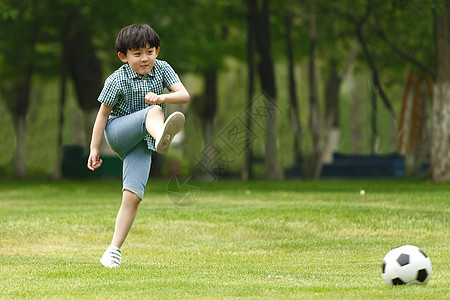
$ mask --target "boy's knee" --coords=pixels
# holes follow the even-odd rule
[[[155,113],[159,114],[163,113],[163,110],[161,106],[157,105],[154,105],[150,107],[148,113],[147,111],[147,115],[149,114],[153,114]]]
[[[139,205],[142,200],[144,192],[138,189],[128,188],[124,187],[126,188],[123,188],[123,202],[127,204],[128,205],[135,206],[139,206]]]

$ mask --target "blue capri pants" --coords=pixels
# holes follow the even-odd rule
[[[147,143],[143,138],[148,134],[145,126],[147,113],[151,107],[147,108],[125,116],[109,118],[105,129],[105,138],[112,150],[120,157],[123,162],[123,171],[122,175],[123,179],[123,190],[127,190],[133,193],[142,200],[149,175],[151,164],[152,151],[148,148]]]

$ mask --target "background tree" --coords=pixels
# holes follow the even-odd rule
[[[321,167],[324,159],[328,162],[332,161],[331,153],[339,149],[340,137],[339,121],[340,93],[340,87],[354,60],[358,50],[354,43],[355,38],[351,29],[345,22],[336,20],[333,9],[330,8],[330,3],[326,1],[304,1],[288,3],[283,8],[288,11],[291,19],[296,20],[293,24],[293,34],[291,43],[295,45],[296,63],[307,64],[308,98],[309,100],[307,104],[308,112],[305,116],[308,121],[303,131],[308,134],[302,134],[301,144],[306,145],[302,151],[302,173],[304,178],[319,178]],[[286,16],[279,12],[277,17],[284,16],[285,24],[279,22],[280,32],[284,31],[288,32],[289,26],[286,22]],[[292,101],[292,84],[290,84],[290,110],[294,112],[297,100]],[[291,60],[288,59],[288,64],[292,64]],[[298,81],[293,83],[298,86]],[[300,117],[299,112],[295,116]],[[293,125],[293,129],[298,127]],[[289,69],[293,69],[292,65]]]
[[[194,1],[188,6],[183,0],[179,6],[172,6],[173,14],[183,6],[185,13],[182,17],[171,20],[170,25],[162,27],[162,31],[174,36],[169,43],[174,43],[167,54],[171,62],[179,66],[179,72],[194,72],[203,78],[203,93],[192,99],[190,108],[199,118],[203,141],[202,155],[198,164],[205,178],[213,178],[215,173],[220,172],[223,167],[219,165],[211,151],[216,148],[213,141],[214,131],[214,122],[217,113],[218,99],[218,84],[219,72],[223,67],[224,59],[228,56],[234,56],[242,46],[238,44],[242,41],[235,28],[242,22],[243,11],[241,6],[227,1],[216,0],[212,1]],[[191,29],[183,33],[183,38],[179,37],[179,31],[174,31],[174,28],[187,28]],[[178,52],[183,48],[182,55]]]
[[[75,3],[54,1],[53,6],[58,8],[59,14],[52,18],[56,36],[57,34],[60,50],[60,77],[59,113],[58,122],[59,126],[58,147],[58,159],[52,176],[56,178],[61,178],[61,165],[63,153],[63,142],[64,114],[67,95],[67,82],[70,78],[75,88],[77,102],[83,113],[84,119],[83,127],[84,131],[84,141],[83,145],[86,151],[88,151],[90,141],[92,126],[99,105],[96,100],[103,83],[101,64],[97,56],[95,48],[92,41],[93,30],[90,28],[92,21],[88,19],[89,13],[85,17],[79,9],[84,7],[76,6]]]
[[[293,164],[297,170],[301,170],[303,160],[302,158],[303,154],[302,149],[302,130],[298,100],[294,68],[295,70],[295,63],[292,32],[292,26],[294,15],[292,11],[288,8],[285,12],[284,18],[285,22],[286,50],[288,62],[288,71],[289,107],[289,116],[294,137],[293,158]]]
[[[16,139],[16,147],[14,159],[14,168],[16,177],[21,178],[25,177],[26,173],[26,143],[25,139],[26,123],[26,118],[29,106],[32,81],[33,74],[35,70],[38,59],[35,48],[40,34],[40,26],[38,26],[39,13],[38,6],[38,1],[22,1],[18,3],[14,1],[5,1],[0,19],[2,29],[0,32],[0,58],[1,65],[0,72],[2,79],[0,86],[0,90],[2,97],[5,101],[13,119]]]
[[[436,64],[437,68],[434,92],[435,97],[433,101],[431,122],[432,132],[431,157],[432,176],[434,181],[441,182],[450,180],[450,87],[450,59],[448,55],[450,52],[450,0],[434,1],[435,23],[436,55]]]
[[[250,16],[250,23],[254,33],[255,43],[259,59],[257,63],[257,67],[260,79],[262,92],[266,95],[265,103],[267,112],[266,125],[265,150],[265,177],[268,179],[283,179],[283,174],[277,160],[277,149],[278,145],[276,129],[276,103],[276,93],[274,69],[271,51],[270,22],[269,24],[269,5],[268,0],[264,0],[259,4],[257,0],[247,0],[247,6]]]
[[[298,154],[291,156],[294,164],[300,160],[309,161],[305,174],[312,178],[318,178],[325,148],[338,149],[339,141],[335,142],[335,147],[329,147],[332,134],[340,125],[340,88],[345,82],[345,75],[352,71],[352,77],[367,82],[367,74],[371,74],[374,83],[362,87],[359,101],[363,109],[373,113],[379,98],[386,109],[372,114],[375,121],[387,111],[391,112],[390,126],[395,129],[394,118],[398,117],[399,96],[392,91],[403,84],[410,73],[435,79],[435,95],[445,100],[445,43],[446,1],[400,1],[388,2],[380,0],[362,1],[267,1],[247,0],[242,2],[190,0],[175,0],[168,7],[150,2],[133,2],[117,11],[120,2],[113,0],[106,6],[99,0],[53,0],[42,2],[29,0],[20,2],[5,0],[0,5],[1,10],[0,71],[3,79],[0,85],[2,99],[12,115],[17,141],[15,167],[17,176],[25,176],[25,122],[31,118],[27,108],[38,105],[38,98],[33,97],[32,88],[53,84],[56,79],[60,81],[59,95],[60,125],[68,123],[63,119],[67,97],[72,97],[72,86],[77,96],[78,107],[83,111],[95,111],[98,106],[96,99],[105,77],[121,64],[115,55],[114,42],[118,30],[131,23],[148,23],[156,29],[162,38],[161,58],[170,61],[179,74],[189,73],[197,75],[203,82],[199,99],[191,103],[190,109],[200,116],[204,145],[210,144],[215,134],[226,126],[223,116],[227,113],[217,109],[222,102],[236,99],[224,99],[222,76],[227,73],[226,67],[230,57],[249,64],[249,73],[253,70],[251,58],[245,55],[246,10],[249,12],[252,28],[250,45],[254,45],[260,87],[271,100],[266,107],[270,110],[280,109],[280,102],[291,107],[290,115],[294,130],[290,135],[298,138],[293,152],[302,151],[301,159]],[[445,101],[438,100],[431,113],[433,124],[433,142],[426,153],[431,154],[435,180],[446,180],[445,150],[445,134],[436,129],[445,123]],[[265,152],[267,176],[279,177],[281,171],[277,157],[277,147],[281,127],[287,122],[283,119],[278,122],[268,122],[265,134],[264,146],[256,151]],[[309,74],[299,81],[293,74],[295,70],[306,71],[309,63]],[[376,91],[374,105],[370,108],[370,90]],[[309,98],[305,97],[306,81],[310,80]],[[285,71],[275,76],[275,68],[282,65]],[[15,56],[24,57],[19,62],[8,59]],[[379,132],[380,123],[375,123],[373,132]],[[246,107],[244,96],[240,107]],[[92,129],[90,124],[83,126],[88,130]],[[63,142],[61,130],[59,145]],[[89,132],[84,135],[89,139]]]

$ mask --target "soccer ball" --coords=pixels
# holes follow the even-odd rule
[[[386,254],[383,261],[382,272],[382,276],[385,282],[389,286],[412,284],[419,284],[423,285],[427,284],[432,273],[432,268],[430,259],[417,246],[405,245],[393,249]]]

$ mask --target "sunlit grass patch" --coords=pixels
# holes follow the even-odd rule
[[[116,213],[120,205],[121,182],[0,182],[0,296],[7,298],[125,298],[136,299],[149,298],[168,299],[181,298],[194,299],[205,298],[328,299],[372,299],[413,298],[448,299],[450,287],[450,221],[449,185],[387,180],[383,181],[265,182],[223,182],[203,183],[201,197],[191,206],[179,207],[168,198],[166,182],[153,181],[145,196],[130,234],[123,248],[122,266],[116,270],[104,269],[98,261],[111,240]],[[427,286],[388,288],[380,276],[383,256],[392,248],[404,244],[412,244],[424,249],[433,264],[433,275]],[[367,191],[363,200],[359,194],[361,186]]]

